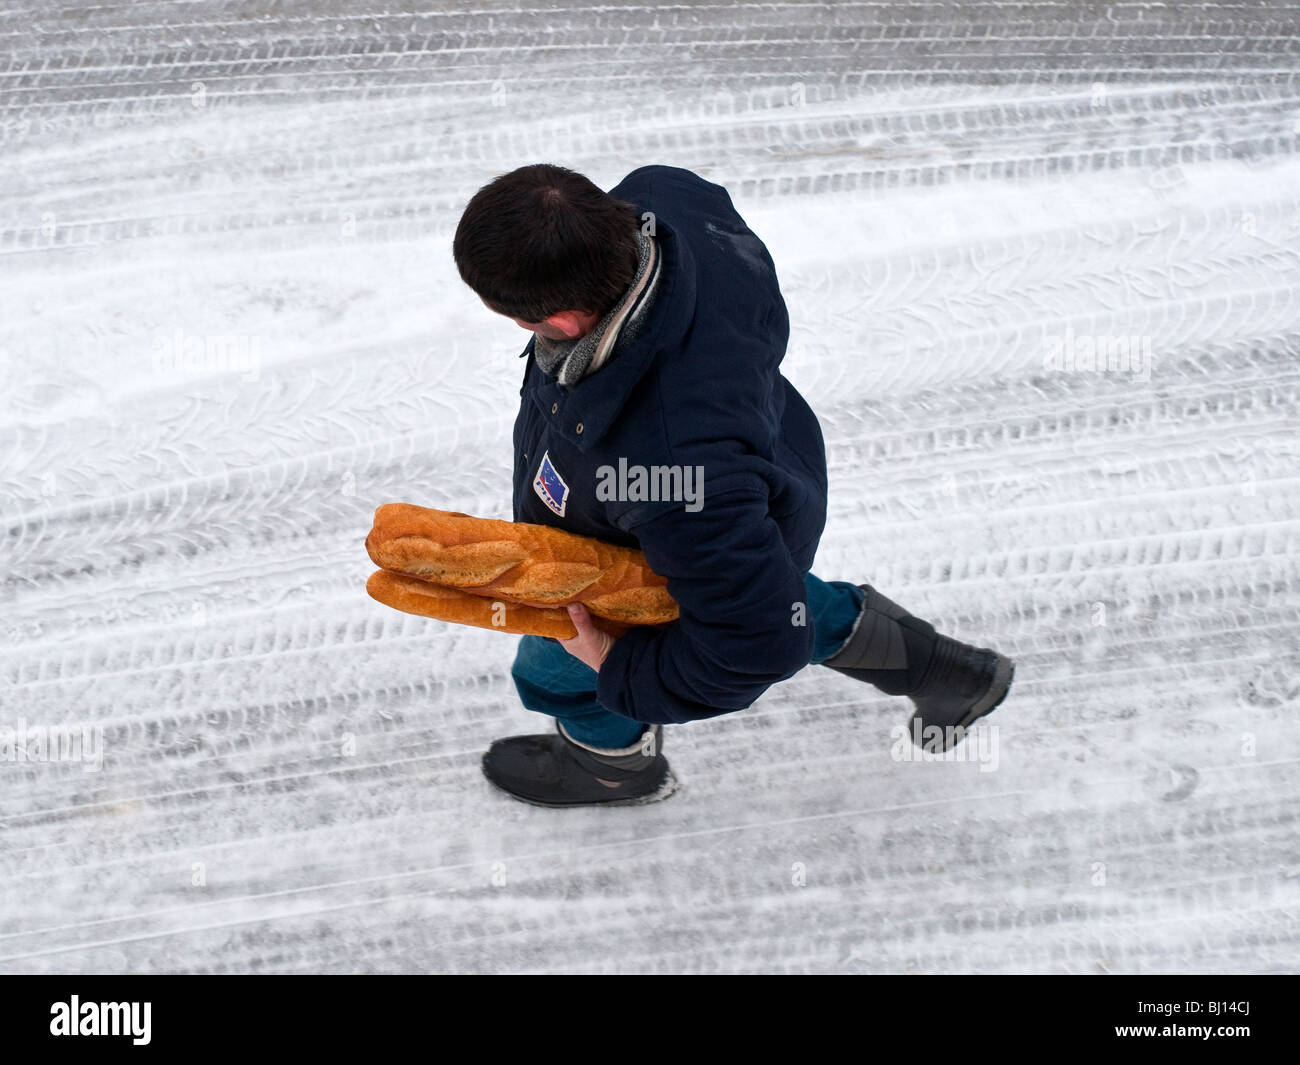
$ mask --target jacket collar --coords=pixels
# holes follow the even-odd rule
[[[643,377],[658,352],[675,347],[686,335],[694,319],[697,287],[695,259],[674,228],[656,216],[654,233],[663,257],[659,287],[640,333],[602,368],[579,381],[572,389],[561,385],[529,360],[525,388],[555,431],[582,452],[586,452],[606,435],[635,385]],[[531,338],[521,357],[532,355],[535,341]]]

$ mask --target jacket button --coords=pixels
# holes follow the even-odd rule
[[[558,411],[558,403],[553,403],[551,410],[552,415]]]
[[[581,434],[583,431],[583,423],[579,422],[575,428],[576,433]]]

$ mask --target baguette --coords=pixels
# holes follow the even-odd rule
[[[540,608],[491,599],[380,569],[372,574],[366,585],[367,593],[378,602],[407,613],[448,622],[516,634],[531,634],[565,640],[576,637],[577,631],[564,608]],[[601,626],[615,636],[626,633],[627,627],[608,624]]]
[[[573,602],[582,602],[592,615],[621,626],[665,624],[678,618],[678,606],[666,589],[667,581],[650,570],[642,552],[543,525],[487,519],[395,502],[377,507],[371,532],[366,539],[367,553],[382,570],[462,593],[564,615],[571,637],[574,633],[563,607]],[[491,614],[490,605],[478,613],[468,604],[444,596],[437,608],[482,618]],[[551,615],[527,615],[549,626],[557,620]],[[397,586],[380,581],[386,595]],[[417,594],[408,586],[403,586],[403,597]],[[432,608],[432,601],[407,600]],[[503,628],[489,623],[481,627]]]

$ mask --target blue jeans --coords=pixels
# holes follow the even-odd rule
[[[596,672],[557,643],[532,634],[521,637],[511,674],[524,707],[560,719],[574,740],[596,747],[614,749],[627,747],[636,742],[647,726],[606,709],[596,699]],[[833,656],[846,642],[866,597],[856,585],[846,582],[824,582],[809,572],[805,579],[808,610],[813,623],[814,647],[810,662],[815,665]]]

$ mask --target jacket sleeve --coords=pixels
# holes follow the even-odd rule
[[[663,627],[633,629],[615,642],[597,675],[597,700],[612,712],[648,723],[677,723],[717,716],[749,707],[770,685],[792,676],[810,662],[813,644],[812,620],[806,609],[804,576],[796,566],[769,511],[766,483],[755,475],[707,493],[699,510],[687,511],[682,503],[671,504],[630,528],[653,571],[667,578],[667,588],[679,605],[679,619]]]

